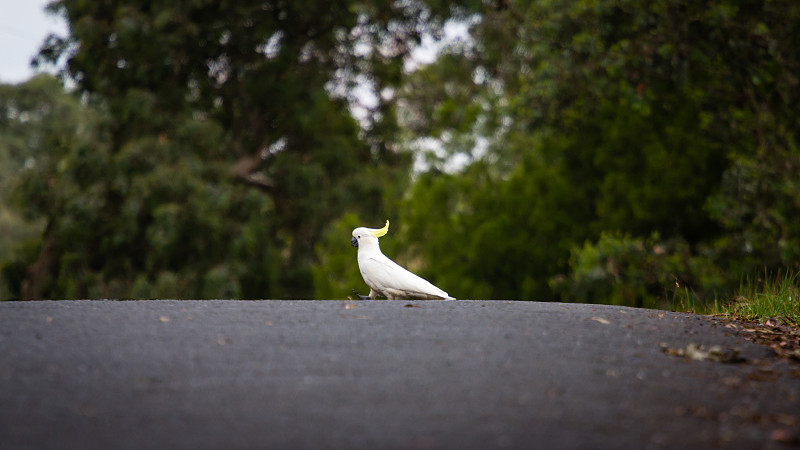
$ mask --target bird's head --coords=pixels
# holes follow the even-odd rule
[[[358,248],[362,245],[377,246],[378,244],[378,238],[387,234],[389,226],[389,222],[387,219],[385,226],[380,229],[373,229],[364,227],[360,227],[353,230],[352,234],[351,245]]]

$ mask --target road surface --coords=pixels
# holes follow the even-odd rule
[[[800,364],[775,359],[767,348],[747,342],[719,322],[688,314],[597,305],[496,301],[157,301],[120,301],[0,302],[0,447],[4,449],[333,449],[546,448],[788,448],[796,444],[800,418]],[[690,359],[679,355],[690,345],[719,346],[722,361]]]

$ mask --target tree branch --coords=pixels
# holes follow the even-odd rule
[[[259,188],[268,192],[274,191],[275,185],[273,181],[257,170],[263,163],[266,159],[258,155],[254,156],[244,156],[231,166],[230,172],[233,176],[241,181]]]

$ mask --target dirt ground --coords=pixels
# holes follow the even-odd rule
[[[800,363],[800,329],[785,324],[781,318],[771,318],[766,320],[762,323],[741,321],[715,317],[715,320],[721,321],[725,327],[732,329],[749,341],[768,347],[774,351],[778,357],[792,361],[796,363]]]

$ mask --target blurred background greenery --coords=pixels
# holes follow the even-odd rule
[[[0,85],[0,299],[61,298],[346,298],[352,289],[365,290],[349,240],[352,228],[393,223],[388,236],[381,241],[385,254],[460,298],[580,301],[667,308],[676,301],[709,302],[731,295],[746,275],[800,270],[800,113],[800,2],[776,0],[465,1],[371,0],[309,1],[105,1],[57,0],[49,8],[67,18],[69,35],[48,37],[35,62],[61,68],[60,78],[42,75],[17,85]],[[466,31],[439,42],[439,54],[430,65],[414,61],[422,41],[437,42],[449,25]]]

